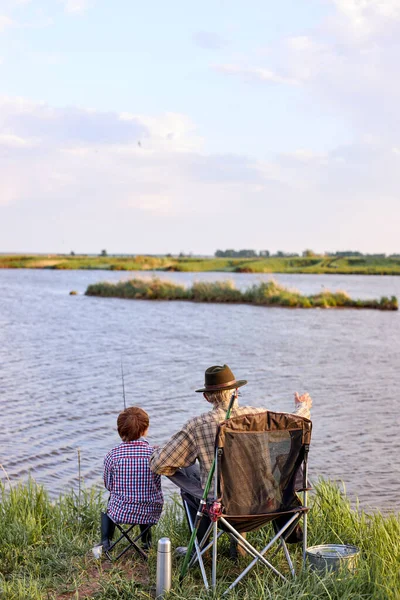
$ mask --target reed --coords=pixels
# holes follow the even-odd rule
[[[244,291],[237,289],[231,281],[208,282],[195,282],[190,288],[154,277],[150,279],[143,279],[137,278],[116,283],[102,282],[90,285],[85,292],[87,296],[112,297],[130,299],[163,300],[182,300],[198,302],[227,303],[240,303],[264,306],[276,306],[294,308],[362,308],[382,310],[398,310],[398,302],[395,296],[368,300],[352,299],[343,291],[332,292],[325,290],[318,294],[306,296],[297,291],[286,288],[272,280],[254,285]]]
[[[154,597],[156,558],[156,548],[152,549],[147,566],[132,554],[114,565],[105,560],[95,561],[90,548],[99,541],[99,515],[104,506],[102,492],[97,489],[82,489],[80,505],[77,494],[70,492],[53,501],[42,487],[30,479],[27,483],[13,486],[0,482],[0,597],[9,600],[55,600],[78,599],[113,600],[150,599]],[[308,570],[301,572],[301,548],[295,548],[294,555],[299,577],[284,583],[263,569],[257,567],[247,576],[230,597],[245,600],[271,599],[280,600],[316,599],[331,600],[397,600],[400,596],[400,515],[394,513],[385,516],[378,512],[370,514],[352,506],[342,487],[330,481],[319,480],[310,499],[309,532],[309,545],[324,543],[343,543],[357,545],[362,552],[356,573],[342,572],[334,574],[318,575]],[[186,544],[188,539],[187,526],[178,497],[174,497],[167,504],[163,515],[154,532],[154,541],[163,536],[170,537],[173,547]],[[174,558],[172,590],[168,597],[177,600],[193,600],[211,598],[204,590],[198,568],[190,571],[183,583],[179,583],[180,560]],[[222,581],[218,586],[216,598],[246,563],[246,558],[237,567],[228,560],[228,541],[221,544],[218,568]],[[249,538],[260,545],[269,536],[262,530],[248,534]],[[279,566],[281,560],[278,554],[273,560]]]

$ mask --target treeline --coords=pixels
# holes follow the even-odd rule
[[[388,255],[384,253],[374,253],[370,254],[357,251],[339,251],[333,252],[317,253],[309,249],[304,250],[302,254],[282,251],[277,251],[276,253],[272,253],[268,250],[261,250],[258,252],[252,249],[246,249],[236,250],[232,249],[222,250],[218,249],[214,254],[215,257],[222,258],[255,258],[276,257],[280,258],[303,257],[336,257],[340,258],[345,257],[364,257],[377,259],[394,258],[400,258],[400,253],[392,254]]]

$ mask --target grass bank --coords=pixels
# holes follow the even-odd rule
[[[153,598],[155,588],[156,548],[152,550],[147,564],[128,552],[126,558],[112,566],[106,559],[95,561],[90,550],[99,540],[99,513],[104,507],[100,490],[83,490],[80,496],[72,492],[52,501],[41,486],[30,481],[25,485],[19,485],[10,489],[8,484],[0,484],[0,597],[9,600],[65,600],[69,599],[124,600]],[[284,583],[259,568],[253,570],[230,597],[245,600],[273,599],[278,600],[313,599],[332,600],[397,600],[400,596],[400,515],[369,514],[352,508],[348,500],[336,484],[321,480],[317,484],[311,498],[311,509],[309,521],[309,545],[325,543],[343,543],[357,545],[362,552],[356,574],[345,572],[321,576],[307,570],[296,579]],[[155,541],[164,535],[170,537],[173,547],[187,543],[188,535],[179,500],[168,504],[154,534]],[[199,571],[194,569],[179,585],[179,560],[174,558],[172,590],[169,597],[175,600],[193,600],[211,598],[203,591]],[[227,582],[233,581],[239,569],[227,559],[227,542],[221,549],[218,571]],[[266,536],[264,531],[249,533],[250,540],[261,545]],[[297,571],[301,563],[301,548],[295,548],[294,554]],[[282,561],[278,554],[272,561],[278,566]],[[241,559],[240,570],[247,563],[247,559]],[[226,586],[218,587],[217,598]]]
[[[113,283],[105,282],[89,285],[85,293],[89,296],[112,297],[131,299],[162,300],[183,300],[197,302],[228,303],[240,303],[264,306],[277,306],[295,308],[365,308],[383,310],[398,310],[398,302],[396,297],[367,300],[352,299],[343,291],[332,292],[325,290],[318,294],[306,296],[295,290],[291,290],[282,286],[273,280],[256,284],[243,291],[237,289],[232,281],[212,282],[196,282],[188,288],[172,282],[160,280],[159,278],[143,279],[137,278],[130,280]]]
[[[319,256],[303,257],[267,257],[249,258],[183,257],[141,255],[123,256],[116,255],[108,256],[74,255],[51,254],[47,255],[29,255],[16,254],[12,255],[0,255],[0,268],[10,268],[85,269],[119,270],[123,271],[140,270],[151,270],[193,272],[220,271],[224,272],[275,273],[349,274],[384,275],[400,275],[400,258],[396,256],[390,257],[365,256],[359,257],[350,256],[336,257]]]

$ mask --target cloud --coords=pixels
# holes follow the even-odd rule
[[[146,136],[147,128],[137,119],[125,120],[117,114],[86,110],[75,108],[55,109],[43,104],[35,104],[22,100],[10,100],[4,97],[0,102],[0,125],[4,131],[18,136],[40,138],[46,145],[65,145],[79,143],[100,144],[113,144],[135,142],[142,136]]]
[[[394,25],[400,21],[400,5],[398,0],[331,0],[338,13],[332,18],[332,22],[336,24],[338,30],[342,30],[359,39],[368,38],[384,33],[387,35],[389,29]]]
[[[222,48],[228,44],[219,34],[213,32],[205,31],[199,31],[194,33],[192,37],[195,44],[200,47],[204,49],[218,50]]]
[[[252,81],[271,82],[281,84],[297,85],[297,82],[295,78],[287,77],[265,68],[252,66],[243,66],[235,64],[219,64],[212,67],[218,72],[230,75],[238,76],[248,81]]]
[[[34,140],[25,139],[16,135],[12,134],[0,134],[0,147],[7,148],[7,147],[14,148],[19,148],[28,147],[34,145]]]
[[[241,182],[251,170],[247,160],[239,157],[207,156],[201,153],[202,140],[196,133],[193,123],[184,115],[169,113],[159,116],[107,113],[87,110],[74,107],[58,109],[20,99],[2,98],[0,102],[0,149],[2,153],[0,164],[0,193],[5,204],[31,196],[40,197],[42,202],[48,197],[52,199],[79,196],[82,189],[91,189],[96,198],[109,198],[109,189],[116,189],[119,204],[155,212],[180,209],[183,189],[201,184]],[[4,187],[14,192],[4,192]],[[255,170],[252,177],[258,179]],[[22,179],[18,173],[25,173]]]
[[[332,11],[315,28],[301,34],[277,40],[263,50],[263,58],[259,64],[253,64],[252,58],[242,59],[240,64],[232,63],[213,65],[214,70],[226,75],[239,77],[248,83],[272,83],[291,86],[296,85],[303,95],[302,106],[307,105],[314,111],[339,119],[343,128],[347,126],[350,134],[358,138],[368,133],[378,139],[383,137],[394,144],[400,135],[400,121],[398,117],[398,107],[400,103],[400,80],[398,76],[398,66],[400,59],[400,0],[330,0]]]
[[[23,248],[36,229],[36,248],[54,248],[66,234],[75,240],[74,247],[89,248],[88,232],[96,221],[95,236],[103,234],[105,244],[109,232],[124,231],[126,237],[117,236],[113,243],[121,242],[120,251],[132,249],[132,238],[138,251],[179,251],[186,246],[194,250],[204,248],[203,230],[213,228],[206,215],[214,214],[232,229],[241,215],[243,198],[251,205],[252,199],[259,205],[263,191],[276,185],[253,159],[229,154],[212,155],[205,153],[195,127],[187,116],[168,113],[157,116],[93,112],[74,107],[59,109],[21,99],[3,98],[0,103],[0,233],[4,249]],[[225,233],[218,234],[219,225],[214,231],[222,243]],[[226,222],[226,214],[232,214],[231,221]],[[165,242],[169,235],[173,236],[169,243]]]
[[[400,218],[399,145],[368,136],[325,153],[311,152],[307,147],[291,150],[266,161],[231,153],[208,154],[194,124],[187,116],[174,113],[147,115],[93,111],[76,107],[56,108],[16,98],[1,98],[0,103],[0,235],[3,251],[94,251],[103,247],[118,252],[178,252],[183,249],[199,252],[212,252],[218,247],[230,247],[238,234],[243,247],[285,249],[299,251],[311,243],[316,250],[333,250],[349,246],[375,252],[380,238],[382,251],[395,251],[398,237],[396,228],[391,226],[383,233],[378,230],[383,224],[373,216],[376,209],[391,216],[390,223],[397,223]]]

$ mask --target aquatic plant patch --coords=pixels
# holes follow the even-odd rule
[[[206,282],[195,282],[192,286],[188,287],[154,277],[149,279],[142,279],[138,278],[114,283],[105,282],[89,285],[85,293],[88,296],[109,297],[130,299],[159,300],[183,300],[197,302],[249,304],[263,306],[278,306],[292,308],[350,308],[357,309],[398,310],[398,301],[395,296],[364,300],[351,298],[343,291],[331,292],[327,290],[313,295],[303,295],[299,291],[286,288],[273,280],[256,284],[243,291],[237,289],[232,281]]]

